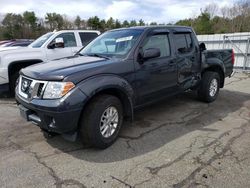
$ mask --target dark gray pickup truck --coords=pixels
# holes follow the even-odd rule
[[[18,84],[16,88],[16,99],[19,105],[21,115],[27,120],[32,122],[48,133],[59,133],[68,139],[75,140],[78,134],[84,142],[98,148],[105,148],[111,145],[116,139],[125,118],[133,119],[134,110],[172,95],[189,90],[197,90],[198,97],[204,102],[212,102],[217,98],[220,88],[224,88],[224,79],[233,73],[234,53],[232,49],[224,50],[206,50],[205,44],[199,44],[195,34],[191,27],[169,26],[141,27],[126,28],[109,31],[101,35],[74,56],[47,63],[34,65],[21,70]]]

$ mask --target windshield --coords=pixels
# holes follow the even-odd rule
[[[30,47],[35,48],[40,48],[51,36],[55,33],[50,32],[50,33],[45,34],[40,37],[34,41],[34,42],[29,45]]]
[[[98,37],[84,48],[80,52],[81,55],[101,55],[109,57],[124,57],[130,50],[134,45],[137,40],[143,31],[144,30],[132,29],[126,29],[122,30],[118,30],[107,32]]]

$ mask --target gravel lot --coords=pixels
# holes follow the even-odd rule
[[[0,187],[89,187],[168,187],[250,187],[250,75],[238,73],[231,78],[226,80],[226,87],[220,91],[220,95],[216,102],[208,104],[197,101],[193,93],[186,93],[159,103],[136,112],[134,124],[126,123],[119,138],[115,144],[106,150],[97,150],[83,147],[80,142],[72,143],[64,140],[59,136],[49,139],[45,139],[37,126],[26,122],[19,116],[19,111],[13,99],[0,99]]]

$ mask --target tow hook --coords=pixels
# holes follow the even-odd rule
[[[42,130],[44,137],[50,139],[48,138],[52,138],[58,134],[50,132],[43,130]]]

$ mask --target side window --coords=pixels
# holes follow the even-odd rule
[[[143,51],[150,48],[159,48],[161,53],[161,56],[159,57],[165,57],[170,56],[170,48],[168,36],[165,34],[160,34],[158,35],[154,35],[147,38],[143,46]]]
[[[193,45],[192,41],[191,34],[187,33],[188,34],[177,34],[173,35],[175,36],[175,42],[178,53],[183,54],[187,53],[191,51],[192,51]]]
[[[85,46],[94,39],[99,35],[97,33],[85,32],[87,33],[81,32],[79,34],[81,39],[82,45]]]
[[[63,33],[57,36],[56,38],[63,38],[64,42],[64,47],[75,47],[77,46],[75,36],[73,32],[68,32],[70,33]]]

